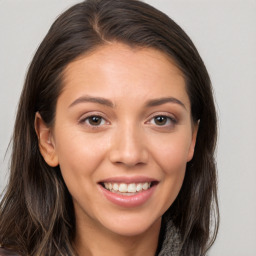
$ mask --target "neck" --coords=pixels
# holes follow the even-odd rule
[[[161,219],[160,219],[155,223],[147,230],[141,234],[133,236],[125,236],[114,233],[108,230],[98,229],[89,225],[84,226],[77,223],[76,228],[76,235],[75,239],[74,244],[79,256],[100,256],[104,254],[104,256],[110,256],[114,255],[125,256],[142,256],[140,255],[154,256],[157,249],[161,223]]]

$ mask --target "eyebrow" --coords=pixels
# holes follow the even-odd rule
[[[80,97],[74,101],[69,105],[69,108],[80,103],[85,103],[89,102],[96,103],[107,106],[113,108],[114,106],[114,104],[109,100],[101,97],[83,96],[81,97]],[[146,107],[152,107],[162,105],[168,103],[172,103],[177,104],[181,106],[186,109],[185,104],[176,98],[172,97],[166,97],[162,98],[149,100],[146,104]]]
[[[89,102],[96,103],[110,107],[114,108],[114,104],[109,100],[104,98],[99,97],[83,96],[81,97],[80,97],[73,102],[69,105],[69,108],[80,103],[84,103]]]
[[[147,107],[152,107],[157,106],[168,103],[172,103],[177,104],[181,106],[185,109],[186,109],[185,104],[176,98],[172,97],[164,97],[164,98],[149,100],[146,104]]]

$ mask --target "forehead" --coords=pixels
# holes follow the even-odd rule
[[[82,91],[87,94],[96,94],[100,96],[116,99],[120,97],[127,98],[132,95],[137,99],[143,100],[146,97],[162,97],[166,94],[173,94],[167,96],[176,96],[182,99],[185,103],[189,104],[186,89],[184,75],[169,57],[165,54],[153,48],[132,48],[126,45],[119,43],[113,43],[99,47],[88,54],[82,56],[69,64],[64,71],[63,85],[64,85],[63,91],[71,97],[78,97]]]
[[[170,72],[184,76],[182,72],[177,66],[174,61],[170,56],[166,54],[161,51],[151,47],[141,47],[137,46],[133,47],[122,43],[114,42],[97,47],[93,50],[85,54],[83,54],[69,64],[64,71],[65,78],[68,78],[68,74],[73,72],[72,69],[77,68],[82,63],[87,64],[92,66],[98,62],[102,64],[107,64],[110,69],[113,64],[112,68],[116,69],[117,68],[116,64],[118,63],[126,66],[134,66],[134,65],[146,68],[153,68],[157,71],[161,69],[162,73],[166,68]]]

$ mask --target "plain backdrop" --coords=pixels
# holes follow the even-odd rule
[[[219,136],[217,152],[217,157],[219,181],[219,193],[221,220],[219,234],[216,242],[208,255],[213,256],[256,256],[256,170],[255,166],[256,154],[256,18],[256,0],[250,0],[230,1],[196,0],[145,0],[149,3],[163,11],[176,21],[189,35],[197,47],[207,67],[211,77],[214,89],[219,119]],[[4,189],[8,175],[8,164],[10,153],[5,154],[11,137],[18,100],[23,84],[27,68],[35,51],[54,20],[62,11],[78,1],[64,0],[0,0],[0,192]]]

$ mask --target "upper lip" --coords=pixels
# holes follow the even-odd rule
[[[137,183],[154,182],[159,182],[156,179],[148,177],[142,176],[126,177],[128,176],[120,176],[116,177],[110,177],[100,181],[99,183],[107,183],[111,182],[116,183],[126,183],[128,184],[133,183]]]

